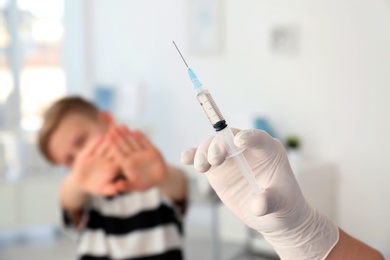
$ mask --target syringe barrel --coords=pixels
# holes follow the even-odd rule
[[[197,98],[201,106],[208,118],[210,122],[213,126],[216,131],[219,131],[225,128],[227,125],[225,120],[213,99],[208,90],[201,88],[198,91]]]
[[[226,122],[213,99],[210,94],[207,90],[202,88],[198,88],[197,98],[212,125],[217,132],[217,135],[223,143],[228,153],[228,157],[233,159],[238,170],[242,173],[244,177],[251,187],[255,194],[259,194],[263,192],[263,189],[259,187],[256,178],[247,161],[243,154],[243,150],[238,148],[234,143],[234,136],[231,130],[226,123]]]

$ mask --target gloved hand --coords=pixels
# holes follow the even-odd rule
[[[227,152],[218,137],[212,137],[202,142],[198,149],[190,149],[182,153],[181,161],[186,164],[193,164],[196,170],[200,172],[205,172],[210,184],[225,205],[248,226],[261,233],[267,241],[271,244],[282,259],[304,260],[325,259],[328,254],[337,242],[339,234],[337,225],[331,220],[310,206],[303,196],[299,186],[290,167],[284,147],[278,140],[273,138],[265,132],[260,130],[245,130],[239,132],[235,135],[234,144],[240,148],[245,149],[244,154],[257,180],[259,186],[265,189],[263,193],[255,195],[241,173],[235,165],[233,157],[226,159]]]

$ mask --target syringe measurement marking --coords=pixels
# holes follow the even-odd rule
[[[204,102],[200,103],[202,107],[204,105],[206,104],[204,103],[211,103],[209,102],[211,101],[207,100],[203,103]],[[217,118],[219,117],[217,116],[219,115],[215,114],[211,117]],[[207,109],[210,111],[211,110],[215,110],[213,109],[215,108],[211,107]],[[209,117],[210,119],[210,116],[208,116]]]

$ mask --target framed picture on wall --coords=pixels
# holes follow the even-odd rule
[[[224,18],[225,15],[224,0],[190,0],[189,3],[188,9],[189,40],[190,52],[194,54],[206,55],[221,54],[224,50]]]
[[[114,87],[112,86],[97,85],[94,89],[93,98],[93,103],[101,110],[109,112],[113,112],[115,94]]]

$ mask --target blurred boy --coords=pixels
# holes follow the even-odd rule
[[[39,133],[39,148],[47,160],[54,164],[64,165],[70,169],[70,173],[65,177],[60,187],[60,204],[64,211],[65,223],[81,230],[77,254],[79,258],[84,260],[95,259],[157,259],[183,259],[181,218],[179,207],[183,210],[187,194],[187,179],[180,170],[167,165],[160,153],[148,139],[140,131],[130,131],[125,127],[116,126],[113,117],[109,114],[98,110],[94,105],[79,97],[68,97],[58,101],[51,106],[46,113],[42,127]]]

